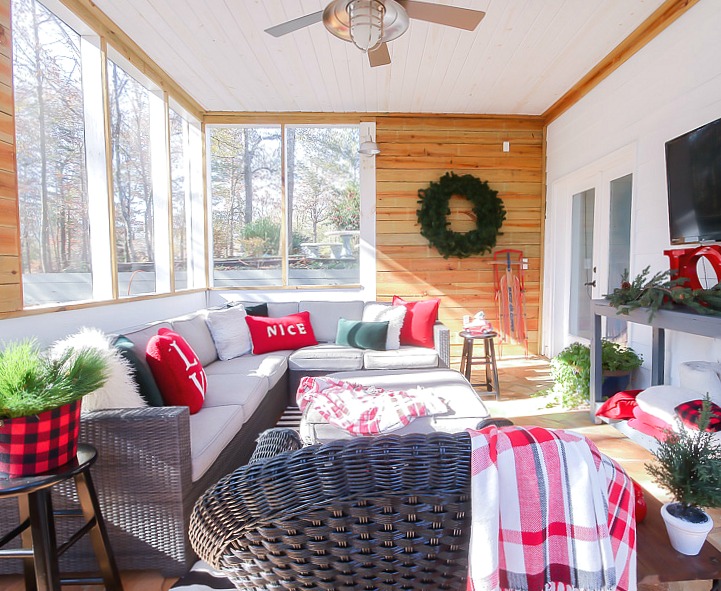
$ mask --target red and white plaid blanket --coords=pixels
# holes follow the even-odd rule
[[[418,417],[445,413],[448,409],[445,403],[430,390],[421,388],[404,391],[394,391],[372,386],[365,386],[327,377],[303,377],[296,394],[297,403],[301,411],[311,404],[326,421],[345,430],[354,435],[364,436],[390,432],[409,424],[412,420]]]
[[[537,427],[505,427],[500,429],[494,426],[478,431],[469,430],[472,441],[472,524],[469,557],[468,591],[522,590],[527,591],[636,591],[636,542],[634,493],[631,480],[617,463],[600,453],[593,443],[581,435],[569,431],[544,429]]]

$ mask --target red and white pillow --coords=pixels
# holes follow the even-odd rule
[[[146,350],[146,358],[166,405],[175,406],[188,406],[191,414],[197,413],[203,405],[207,388],[207,378],[199,358],[187,342],[177,333],[167,328],[161,328],[156,336],[152,337],[148,343]]]
[[[250,333],[252,342],[252,353],[256,355],[279,350],[296,349],[307,346],[317,345],[319,341],[316,340],[310,320],[310,315],[307,311],[276,318],[268,317],[245,316]]]
[[[438,317],[438,311],[440,303],[440,299],[436,298],[412,302],[408,302],[398,296],[393,296],[393,306],[405,306],[406,312],[400,334],[400,345],[412,345],[430,348],[434,348],[434,342],[433,327]]]

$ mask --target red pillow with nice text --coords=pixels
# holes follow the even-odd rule
[[[394,306],[402,305],[406,307],[406,312],[400,334],[400,341],[401,345],[413,345],[430,348],[434,348],[434,342],[433,327],[437,319],[440,299],[436,298],[432,299],[412,302],[407,302],[398,296],[394,296],[393,301]]]
[[[188,406],[190,414],[198,413],[203,404],[207,387],[207,381],[205,372],[196,354],[190,346],[178,333],[166,328],[161,328],[156,336],[152,337],[148,343],[146,350],[146,359],[166,405],[175,406]]]
[[[309,312],[307,311],[276,318],[268,317],[245,316],[249,328],[252,342],[252,354],[258,354],[280,350],[297,349],[318,344],[311,325]]]

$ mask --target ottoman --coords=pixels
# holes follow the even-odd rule
[[[409,424],[390,433],[400,435],[415,433],[427,433],[438,431],[452,433],[475,427],[483,419],[490,416],[480,397],[462,374],[452,369],[431,368],[425,369],[397,371],[381,370],[369,370],[331,373],[330,377],[367,386],[374,386],[392,390],[407,390],[419,387],[430,389],[448,405],[449,411],[445,414],[416,418]],[[311,402],[305,410],[300,425],[300,434],[305,444],[322,443],[339,439],[348,439],[354,437],[349,432],[326,422]]]

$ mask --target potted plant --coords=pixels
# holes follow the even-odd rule
[[[569,345],[551,360],[551,375],[555,382],[552,392],[556,395],[561,405],[566,408],[573,409],[588,403],[590,388],[590,346],[577,342]],[[632,371],[642,365],[643,358],[631,348],[609,340],[603,339],[602,344],[602,369],[604,377],[604,395],[608,396],[626,387]],[[609,391],[609,378],[617,378],[622,376],[626,377],[625,383],[616,380],[612,387]]]
[[[76,455],[79,426],[80,403],[83,396],[101,387],[107,379],[108,361],[102,352],[93,348],[70,349],[55,358],[42,353],[34,340],[8,344],[0,353],[0,472],[9,476],[25,476],[47,471],[70,461]]]
[[[714,440],[714,433],[706,430],[711,412],[711,402],[706,395],[698,423],[699,433],[682,428],[677,432],[667,431],[665,440],[660,442],[654,453],[655,463],[646,465],[647,472],[653,477],[655,482],[670,493],[674,502],[663,504],[661,511],[672,546],[678,551],[687,555],[697,555],[700,551],[708,533],[713,527],[713,520],[702,508],[721,508],[721,447]]]

